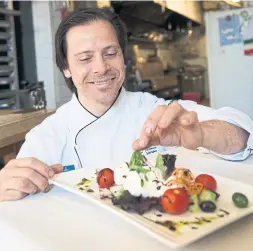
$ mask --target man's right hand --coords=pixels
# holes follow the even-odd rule
[[[25,158],[21,159],[17,159],[9,161],[7,165],[0,171],[0,201],[18,200],[23,198],[29,194],[32,194],[40,192],[46,192],[50,189],[48,179],[53,177],[57,173],[61,172],[63,167],[59,164],[51,166],[48,166],[42,162],[37,159],[33,158]]]

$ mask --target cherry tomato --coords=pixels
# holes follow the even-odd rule
[[[196,183],[200,183],[206,188],[212,191],[216,191],[217,187],[217,183],[215,179],[215,178],[210,175],[206,174],[201,174],[197,176],[195,180]]]
[[[166,190],[161,199],[161,204],[164,210],[165,211],[170,214],[181,214],[185,212],[188,208],[189,200],[189,198],[186,192],[183,188],[173,188],[175,189],[170,189]]]
[[[110,168],[106,168],[101,170],[100,170],[98,174],[97,175],[97,182],[100,188],[107,188],[111,187],[114,183],[114,174],[113,170],[109,169]]]

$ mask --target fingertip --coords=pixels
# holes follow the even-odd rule
[[[52,165],[51,168],[53,169],[54,173],[55,174],[59,173],[63,171],[63,165],[59,164],[54,164],[56,165]]]
[[[147,142],[143,139],[139,139],[135,141],[134,141],[133,145],[133,149],[136,150],[141,150],[145,148],[147,144]]]
[[[135,140],[132,145],[133,150],[137,151],[138,149],[139,151],[139,140]]]
[[[139,150],[137,145],[135,144],[133,144],[132,147],[133,150],[135,151]]]
[[[147,143],[146,140],[142,139],[141,138],[138,142],[138,143],[140,147],[141,148],[142,148],[146,147]]]

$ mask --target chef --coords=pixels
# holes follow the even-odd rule
[[[181,101],[173,102],[160,99],[150,94],[138,92],[132,93],[125,90],[123,86],[125,78],[124,51],[126,47],[126,30],[119,18],[113,13],[106,10],[96,9],[86,9],[73,12],[61,22],[55,36],[56,63],[66,80],[68,86],[73,92],[72,99],[57,110],[55,114],[46,119],[27,134],[26,139],[16,159],[9,162],[0,173],[0,201],[21,199],[28,195],[49,190],[48,179],[67,168],[84,168],[88,175],[95,170],[108,167],[113,168],[121,163],[129,160],[133,150],[144,150],[147,154],[151,146],[153,151],[163,151],[169,147],[182,146],[189,149],[194,149],[201,147],[224,159],[231,160],[244,160],[249,156],[252,143],[253,122],[248,116],[239,111],[227,107],[216,110],[202,106],[190,101]]]

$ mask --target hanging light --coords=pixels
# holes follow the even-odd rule
[[[172,30],[172,24],[170,23],[168,23],[168,30]]]
[[[192,26],[192,22],[190,19],[187,23],[188,32],[187,30],[187,32],[189,36],[193,33]]]
[[[100,8],[104,8],[109,7],[107,8],[111,7],[111,5],[110,0],[99,0],[101,1],[97,1],[97,7]]]

